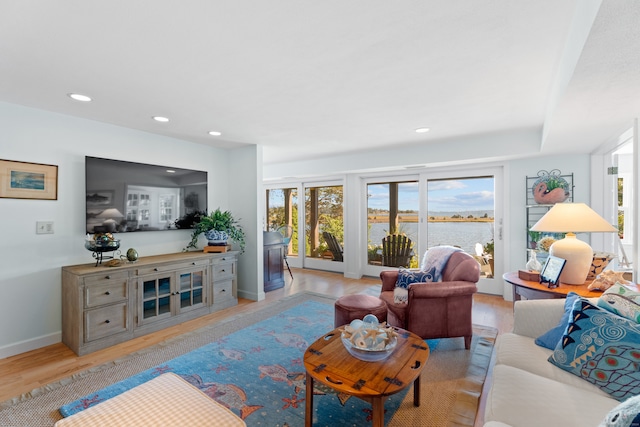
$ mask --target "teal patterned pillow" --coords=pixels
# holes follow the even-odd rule
[[[640,325],[634,322],[602,309],[582,297],[575,301],[570,319],[562,338],[548,360],[555,365],[597,386],[617,400],[623,400],[629,397],[640,394]]]
[[[634,321],[640,324],[640,292],[634,289],[625,286],[617,282],[603,293],[598,300],[597,304],[598,306],[618,315]]]

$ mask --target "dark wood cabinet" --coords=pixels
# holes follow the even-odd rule
[[[264,237],[263,241],[264,249],[264,290],[265,292],[284,287],[284,251],[287,246],[283,243],[282,234],[275,232],[264,232]]]

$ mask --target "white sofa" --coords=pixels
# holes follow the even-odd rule
[[[581,427],[598,426],[610,410],[617,406],[620,402],[610,397],[594,385],[555,366],[547,360],[552,351],[535,344],[534,340],[558,324],[564,312],[564,298],[554,300],[539,300],[517,301],[514,307],[514,328],[512,333],[507,333],[499,336],[496,345],[496,359],[492,377],[492,385],[486,401],[484,420],[484,427],[537,427],[544,426]]]

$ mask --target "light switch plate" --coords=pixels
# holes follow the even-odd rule
[[[38,221],[36,224],[36,233],[39,234],[53,234],[54,230],[53,225],[54,225],[53,221]]]

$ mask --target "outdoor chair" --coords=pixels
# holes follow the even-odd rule
[[[412,241],[407,236],[395,234],[386,236],[382,240],[382,266],[401,267],[409,267],[412,254]]]
[[[472,337],[472,308],[473,294],[477,292],[477,283],[480,276],[480,265],[470,254],[461,251],[451,254],[442,272],[442,281],[429,283],[413,283],[408,286],[408,303],[394,303],[394,291],[399,273],[398,269],[381,271],[382,288],[380,298],[388,305],[387,320],[389,325],[399,327],[410,331],[425,339],[457,337],[464,337],[465,348],[469,350]]]
[[[333,260],[343,262],[343,248],[334,235],[328,232],[324,231],[323,233],[323,237],[329,248],[333,256]]]

